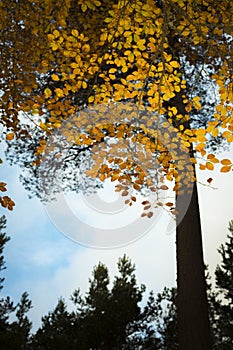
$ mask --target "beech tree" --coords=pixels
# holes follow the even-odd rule
[[[155,193],[155,204],[143,200],[144,209],[143,216],[150,218],[153,214],[153,206],[163,206],[177,217],[177,266],[179,342],[180,349],[210,349],[208,314],[195,168],[213,170],[219,164],[223,173],[232,170],[232,161],[227,159],[219,160],[214,152],[207,147],[211,138],[222,139],[229,143],[233,141],[232,94],[232,21],[233,5],[231,1],[225,0],[214,4],[209,0],[158,0],[112,1],[98,0],[58,1],[54,4],[52,0],[14,2],[2,0],[0,7],[2,16],[1,33],[2,69],[1,82],[1,121],[6,129],[6,141],[33,139],[33,126],[40,131],[33,157],[27,165],[40,180],[48,179],[49,172],[63,179],[69,172],[60,174],[73,161],[73,165],[82,165],[80,170],[88,180],[84,185],[79,181],[75,183],[76,188],[82,190],[89,186],[96,187],[108,178],[116,182],[116,188],[126,199],[126,204],[131,205],[137,200],[137,194],[144,191]],[[161,201],[161,192],[168,190],[167,181],[172,185],[177,201]],[[29,120],[26,126],[19,122],[22,114]],[[46,184],[42,183],[42,190],[48,195]],[[51,182],[49,187],[57,191],[56,184]],[[130,196],[130,187],[135,191],[136,195]],[[7,198],[3,204],[9,207]]]

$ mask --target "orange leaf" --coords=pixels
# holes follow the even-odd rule
[[[165,205],[171,207],[175,205],[171,202],[167,202],[166,204],[165,202]]]
[[[208,162],[206,162],[206,167],[207,169],[212,171],[213,169],[214,171],[214,165],[212,163]]]
[[[134,189],[139,190],[140,190],[141,187],[137,184],[135,182],[133,185]]]
[[[3,207],[8,209],[9,210],[13,210],[13,206],[15,206],[14,200],[13,202],[10,197],[6,196],[2,196],[4,197],[0,197],[0,203]]]
[[[205,170],[206,169],[205,165],[201,164],[199,164],[199,169],[201,170]]]
[[[99,178],[100,178],[101,181],[104,181],[106,177],[107,176],[103,173],[102,173]]]
[[[6,140],[9,140],[7,141],[14,139],[14,133],[8,133],[6,136]]]
[[[211,159],[215,158],[215,155],[213,154],[208,154],[207,159]]]
[[[113,174],[111,177],[111,182],[112,182],[118,179],[119,177],[119,175],[117,174]]]
[[[226,165],[231,165],[232,162],[228,159],[223,159],[222,161],[221,159],[221,164]]]
[[[229,172],[231,170],[231,166],[223,166],[220,171],[226,173],[224,172]]]

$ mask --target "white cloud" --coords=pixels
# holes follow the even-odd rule
[[[151,232],[136,242],[126,247],[122,248],[107,250],[103,250],[84,248],[71,255],[68,259],[66,266],[58,266],[53,275],[46,281],[41,280],[32,287],[30,291],[30,295],[35,305],[34,310],[30,313],[35,322],[35,327],[38,326],[41,314],[46,313],[55,307],[58,297],[63,296],[68,300],[73,291],[79,287],[84,295],[87,290],[89,277],[90,279],[93,266],[97,265],[99,261],[103,262],[108,267],[112,281],[117,272],[117,260],[125,254],[131,258],[132,262],[136,264],[136,273],[139,284],[144,283],[148,291],[152,289],[159,292],[165,286],[171,286],[175,284],[175,248],[174,243],[175,239],[174,235],[167,236],[162,229],[157,231]]]
[[[160,291],[165,286],[171,286],[175,284],[175,273],[176,269],[175,258],[175,236],[174,232],[168,235],[166,230],[169,224],[164,215],[154,229],[147,233],[144,237],[125,247],[106,250],[93,249],[81,247],[58,233],[49,220],[41,204],[36,200],[29,200],[22,186],[17,180],[18,172],[15,167],[11,168],[7,167],[8,171],[8,187],[13,195],[16,202],[16,207],[12,213],[7,213],[8,221],[7,233],[12,236],[12,240],[7,246],[5,257],[8,268],[6,272],[6,283],[7,288],[3,290],[5,294],[11,294],[17,301],[17,295],[21,294],[24,290],[28,291],[35,307],[29,312],[34,323],[34,329],[38,326],[41,315],[54,308],[59,297],[64,296],[67,300],[76,287],[80,287],[83,293],[87,290],[89,278],[94,265],[101,261],[106,264],[110,271],[111,277],[117,273],[116,264],[119,257],[126,253],[136,265],[136,272],[139,283],[145,283],[148,290]],[[214,178],[213,186],[220,187],[217,191],[200,185],[199,189],[201,214],[203,230],[205,261],[210,265],[212,273],[219,259],[217,249],[226,237],[228,221],[233,218],[232,203],[233,186],[232,173],[226,174],[220,174],[209,172],[202,172],[201,177],[205,183],[209,176]],[[89,216],[90,221],[94,218]],[[227,153],[223,157],[227,157]]]

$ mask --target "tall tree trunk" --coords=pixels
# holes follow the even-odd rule
[[[177,194],[178,223],[176,236],[177,258],[177,269],[178,309],[178,323],[179,345],[179,350],[207,350],[211,349],[208,310],[204,264],[203,256],[202,239],[197,187],[196,183],[194,183],[191,201],[187,208],[187,200],[190,200],[187,194]],[[180,215],[187,210],[184,218],[180,221]]]

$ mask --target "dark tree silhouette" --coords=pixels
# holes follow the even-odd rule
[[[31,306],[31,302],[28,297],[28,293],[24,292],[21,297],[21,301],[16,304],[11,300],[9,296],[0,298],[0,346],[1,350],[26,350],[28,345],[29,335],[31,328],[32,324],[29,320],[26,314],[30,310]],[[0,272],[5,268],[3,252],[5,245],[10,239],[3,231],[6,227],[6,219],[3,215],[0,219]],[[1,284],[0,289],[2,289],[2,283],[4,280],[4,278],[0,278]],[[10,316],[13,317],[14,321],[9,320]]]
[[[71,298],[75,306],[75,311],[68,314],[63,300],[59,300],[55,310],[42,318],[42,325],[33,338],[32,343],[32,348],[44,350],[45,349],[51,350],[68,348],[73,349],[87,350],[92,349],[110,350],[129,349],[159,349],[159,339],[157,339],[153,325],[155,317],[155,302],[152,292],[144,309],[139,304],[142,300],[145,289],[144,285],[138,286],[135,275],[135,267],[127,257],[123,256],[118,263],[119,276],[115,277],[112,288],[108,287],[110,282],[107,267],[100,262],[93,270],[93,276],[89,281],[89,289],[86,296],[82,297],[79,289],[75,290]]]

